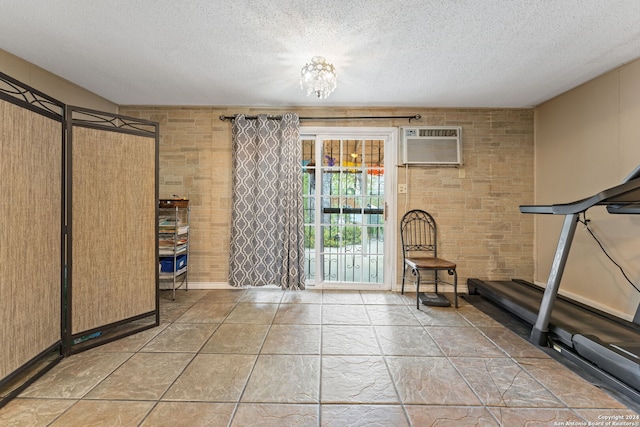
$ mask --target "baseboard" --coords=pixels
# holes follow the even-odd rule
[[[233,287],[227,283],[229,282],[188,282],[188,289],[208,290],[217,289],[228,289],[235,290],[244,288]],[[440,284],[439,287],[442,292],[453,292],[453,286],[451,285]],[[467,289],[466,285],[458,284],[458,294],[466,293]],[[401,292],[401,284],[397,283],[392,289],[393,292]],[[279,289],[276,285],[268,286],[261,287],[264,289],[268,288]],[[411,283],[407,287],[410,293],[411,291]],[[376,290],[375,286],[368,290]],[[413,287],[413,292],[415,292],[415,287]],[[314,289],[311,286],[310,289]],[[339,287],[335,288],[339,290]]]

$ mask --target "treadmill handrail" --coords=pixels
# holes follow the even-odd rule
[[[519,208],[521,213],[545,214],[552,214],[554,213],[553,209],[553,205],[520,205]]]
[[[611,205],[607,206],[608,213],[613,214],[640,214],[640,203],[631,203],[629,204],[619,205],[621,204]]]
[[[631,205],[640,203],[640,177],[600,192],[593,196],[573,202],[564,204],[542,205],[520,205],[520,213],[551,214],[570,215],[584,212],[590,208],[597,205],[617,205],[617,209],[627,205]],[[633,210],[627,213],[638,213]]]

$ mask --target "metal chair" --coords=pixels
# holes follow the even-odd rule
[[[400,228],[403,256],[403,272],[401,293],[404,293],[404,289],[407,272],[410,271],[416,287],[417,308],[420,309],[420,299],[421,271],[433,271],[433,280],[421,284],[431,284],[435,286],[435,294],[437,295],[439,283],[453,285],[455,308],[458,308],[457,281],[456,263],[437,257],[437,227],[434,218],[428,213],[422,210],[411,210],[404,215],[401,221]],[[447,282],[439,278],[438,272],[442,270],[453,276],[453,283]],[[450,305],[443,295],[446,305]]]

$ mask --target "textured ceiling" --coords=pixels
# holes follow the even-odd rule
[[[480,107],[531,107],[640,56],[640,0],[225,0],[120,0],[98,1],[76,0],[10,0],[0,3],[0,48],[31,62],[119,104],[247,106],[389,106]],[[300,68],[315,55],[324,56],[337,67],[338,89],[326,100],[308,97],[298,84]]]

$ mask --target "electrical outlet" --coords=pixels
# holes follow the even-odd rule
[[[402,194],[407,193],[407,185],[405,184],[399,184],[398,187],[398,192]]]

